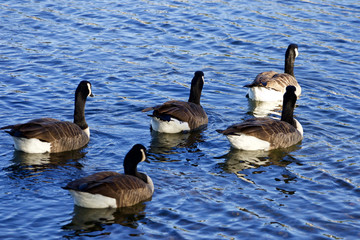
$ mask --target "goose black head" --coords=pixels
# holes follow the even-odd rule
[[[137,164],[143,161],[147,161],[147,158],[146,149],[143,145],[139,144],[135,144],[126,155],[124,161],[124,166],[125,174],[135,175],[137,171]]]
[[[204,73],[201,71],[196,71],[194,74],[195,77],[204,77]]]
[[[291,85],[286,87],[286,91],[283,97],[283,108],[281,118],[281,120],[287,122],[296,127],[295,120],[294,122],[293,114],[297,97],[295,93],[296,89],[296,87]]]
[[[285,55],[285,67],[284,72],[289,74],[293,76],[294,76],[294,68],[295,58],[299,55],[298,50],[298,45],[296,44],[290,44],[287,49]]]
[[[286,87],[286,91],[283,97],[283,101],[285,105],[288,102],[292,102],[290,103],[294,106],[296,102],[297,98],[296,93],[295,95],[296,89],[296,87],[291,85]]]
[[[290,44],[287,49],[286,54],[286,56],[293,55],[295,59],[299,54],[298,51],[298,45],[296,44]]]
[[[290,85],[286,87],[286,92],[291,93],[291,92],[294,93],[296,92],[296,87],[291,85]]]
[[[80,93],[83,98],[87,98],[88,96],[93,97],[92,88],[92,86],[90,82],[88,81],[81,81],[78,86],[76,90],[76,95]]]

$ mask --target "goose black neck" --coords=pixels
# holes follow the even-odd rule
[[[124,161],[124,173],[127,175],[137,176],[138,171],[137,170],[137,165],[135,165],[130,161]]]
[[[189,99],[188,102],[191,102],[200,105],[200,99],[203,86],[203,81],[202,76],[195,76],[192,80],[191,86]]]
[[[125,175],[129,175],[134,176],[141,179],[142,180],[146,183],[147,183],[147,178],[146,174],[142,173],[137,171],[137,164],[132,161],[130,160],[132,159],[125,159],[124,164],[124,171]]]
[[[138,161],[139,156],[137,156],[138,152],[133,150],[135,149],[133,147],[126,155],[124,159],[123,165],[124,169],[124,173],[128,175],[131,175],[136,176],[137,172],[137,166],[140,161],[139,159]]]
[[[295,77],[294,74],[294,70],[295,56],[295,52],[289,49],[286,51],[285,58],[285,67],[284,72],[291,75]]]
[[[137,166],[141,161],[145,161],[146,159],[146,149],[143,145],[139,144],[135,144],[131,149],[126,155],[123,163],[124,171],[125,175],[131,175],[141,179],[142,180],[146,183],[147,183],[147,175],[139,172],[137,170]]]
[[[75,95],[75,100],[74,119],[74,123],[78,125],[81,129],[86,129],[88,126],[85,119],[85,105],[87,97],[87,95],[84,95],[80,90],[79,92],[77,88]]]
[[[281,117],[281,121],[284,121],[292,125],[296,128],[296,123],[293,116],[296,100],[297,98],[294,92],[287,92],[284,94],[283,105],[282,113]]]

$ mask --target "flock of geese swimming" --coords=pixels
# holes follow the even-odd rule
[[[241,123],[231,125],[226,130],[216,130],[227,137],[233,148],[244,150],[268,150],[289,147],[303,140],[303,130],[301,125],[293,116],[296,100],[301,93],[301,89],[294,76],[294,63],[298,53],[298,45],[290,44],[287,49],[285,56],[285,73],[277,73],[273,71],[259,73],[253,82],[245,86],[249,88],[246,96],[256,101],[282,101],[282,112],[280,120],[265,117],[249,119]],[[88,208],[116,208],[130,206],[151,198],[154,191],[154,184],[148,175],[137,171],[137,164],[147,160],[146,148],[140,144],[135,144],[126,155],[124,161],[124,174],[110,171],[99,172],[70,182],[63,188],[70,191],[76,205]],[[92,97],[91,82],[81,80],[75,92],[74,122],[62,121],[50,118],[43,118],[32,120],[26,123],[6,126],[1,128],[12,136],[15,149],[21,151],[29,153],[52,153],[68,151],[79,149],[87,144],[90,139],[90,131],[85,119],[85,104],[88,97]],[[174,100],[153,107],[145,108],[143,112],[152,111],[151,118],[151,128],[155,131],[167,133],[175,133],[199,130],[208,124],[208,116],[200,104],[201,93],[204,83],[204,75],[203,71],[196,71],[192,80],[189,98],[187,102]]]

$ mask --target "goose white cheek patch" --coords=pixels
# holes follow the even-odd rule
[[[146,159],[146,155],[143,149],[140,149],[140,150],[142,154],[142,158],[141,162],[145,161]]]
[[[91,86],[88,82],[87,84],[89,92],[88,96],[91,96],[92,95]]]

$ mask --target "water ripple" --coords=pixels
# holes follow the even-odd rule
[[[25,1],[11,0],[0,4],[0,118],[3,125],[26,121],[34,118],[47,116],[65,120],[72,120],[74,90],[80,80],[91,80],[95,97],[87,101],[86,116],[93,137],[83,150],[57,155],[30,155],[14,152],[11,140],[4,132],[1,138],[0,192],[4,221],[0,225],[2,238],[86,238],[91,237],[164,239],[210,239],[233,238],[259,239],[300,238],[326,239],[333,238],[350,239],[359,238],[359,137],[359,58],[360,4],[355,1],[279,1],[257,0],[249,2],[237,1],[141,1],[137,2],[91,1]],[[260,72],[270,70],[283,72],[284,54],[288,43],[298,43],[300,54],[295,63],[295,75],[303,89],[303,95],[298,99],[295,114],[304,127],[305,140],[292,148],[273,151],[248,153],[231,149],[226,139],[214,131],[256,115],[279,116],[279,106],[263,106],[248,101],[245,97],[247,89],[242,88]],[[138,168],[151,176],[155,184],[155,192],[152,200],[128,209],[116,210],[90,210],[74,207],[69,194],[60,188],[70,180],[102,170],[122,171],[122,161],[129,148],[136,143],[142,143],[148,147],[150,164],[144,163]],[[149,129],[149,118],[140,110],[172,99],[187,100],[192,77],[195,70],[205,71],[205,83],[201,100],[209,116],[209,124],[203,131],[191,134],[171,135],[152,133]]]

